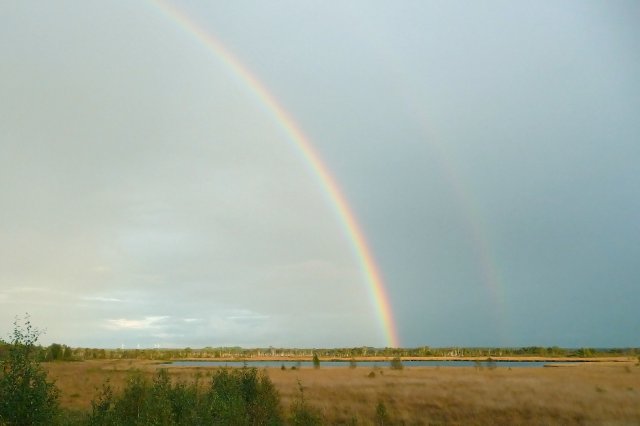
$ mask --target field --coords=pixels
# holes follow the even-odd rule
[[[283,409],[287,409],[294,398],[299,397],[299,382],[303,386],[305,400],[321,412],[327,424],[350,424],[355,419],[358,424],[373,424],[379,402],[383,404],[392,424],[633,424],[640,424],[640,368],[635,361],[617,362],[583,363],[542,368],[518,368],[416,367],[402,370],[359,368],[332,368],[284,370],[277,368],[265,370],[280,392]],[[132,368],[140,369],[151,377],[159,367],[154,362],[117,360],[49,363],[43,364],[62,392],[61,404],[65,408],[89,412],[92,399],[103,382],[108,378],[115,388],[120,388]],[[198,373],[206,378],[213,368],[174,367],[168,370],[174,379],[191,380]]]

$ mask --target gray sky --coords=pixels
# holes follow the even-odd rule
[[[640,258],[640,119],[639,2],[358,2],[209,2],[171,2],[216,38],[264,84],[310,138],[339,183],[361,225],[384,277],[402,346],[486,345],[639,346]],[[316,177],[266,108],[221,59],[150,1],[4,2],[0,7],[0,334],[7,336],[14,317],[28,311],[36,325],[47,330],[43,339],[78,346],[335,346],[386,345],[385,337],[354,250]]]

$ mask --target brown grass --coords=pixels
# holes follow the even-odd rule
[[[289,370],[281,371],[278,367],[266,370],[281,394],[283,408],[287,409],[298,393],[298,380],[302,383],[307,401],[322,412],[328,424],[346,423],[355,418],[359,424],[371,424],[374,420],[376,405],[383,401],[392,420],[397,423],[414,424],[601,424],[640,424],[640,368],[633,363],[611,363],[583,364],[552,368],[498,368],[493,370],[461,367],[417,367],[396,371],[378,368],[374,378],[368,377],[371,368],[332,368]],[[61,406],[74,409],[90,410],[90,402],[105,379],[109,378],[116,389],[122,386],[130,368],[138,368],[152,376],[158,365],[150,362],[134,361],[87,361],[83,362],[44,364],[62,392]],[[190,380],[198,370],[205,375],[214,368],[173,367],[168,371],[177,379]]]

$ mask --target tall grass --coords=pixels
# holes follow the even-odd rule
[[[640,424],[640,368],[635,366],[633,362],[589,365],[574,364],[570,366],[550,368],[502,368],[477,370],[472,367],[406,368],[402,370],[376,369],[373,379],[367,377],[370,369],[333,368],[285,370],[278,368],[258,370],[258,375],[267,374],[278,392],[280,417],[284,424],[294,424],[304,414],[293,410],[301,406],[319,416],[323,424],[345,424],[371,425],[382,417],[385,424],[465,424],[478,425],[501,424],[618,424]],[[92,411],[91,399],[97,402],[96,389],[100,389],[106,378],[110,378],[109,385],[116,397],[122,394],[128,385],[131,366],[139,368],[151,385],[158,372],[156,364],[142,361],[138,362],[98,360],[73,363],[51,363],[44,365],[61,390],[60,402],[63,408],[87,413]],[[185,392],[195,392],[193,384],[197,381],[200,394],[208,392],[217,368],[168,368],[173,388],[182,384]],[[376,406],[380,401],[385,405],[386,420]],[[299,381],[305,384],[301,395]],[[598,392],[598,386],[607,392]]]

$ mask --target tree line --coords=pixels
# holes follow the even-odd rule
[[[431,357],[498,357],[502,356],[517,357],[535,356],[544,357],[578,357],[583,358],[617,356],[626,356],[635,357],[640,355],[640,348],[562,348],[557,346],[549,347],[534,346],[518,348],[462,348],[458,347],[436,348],[425,347],[411,348],[380,348],[368,347],[315,349],[297,348],[257,348],[249,349],[237,347],[206,348],[194,349],[190,348],[174,349],[167,348],[125,349],[119,348],[115,349],[71,347],[64,344],[54,343],[47,346],[38,345],[33,348],[35,358],[40,362],[59,361],[77,361],[99,359],[135,359],[148,360],[203,359],[217,358],[232,359],[246,359],[268,357],[299,359],[311,358],[315,355],[324,359],[342,359],[376,357],[394,358]],[[0,340],[0,360],[7,359],[10,343]]]

